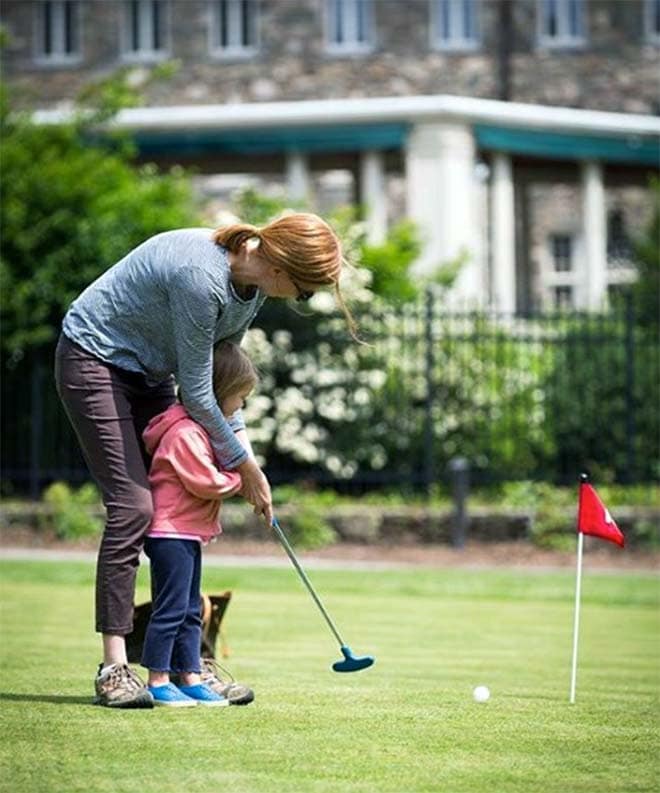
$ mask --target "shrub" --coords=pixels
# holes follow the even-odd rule
[[[73,490],[70,486],[63,482],[54,482],[43,493],[43,502],[52,508],[50,519],[56,535],[59,539],[70,540],[99,535],[103,527],[103,523],[93,512],[93,508],[98,506],[100,502],[99,494],[95,486],[90,483],[84,485],[77,490]]]
[[[529,531],[529,539],[536,545],[543,548],[558,550],[569,550],[575,543],[574,534],[569,531],[572,526],[570,515],[571,506],[575,511],[577,489],[557,488],[545,482],[524,480],[504,483],[497,488],[498,497],[497,501],[498,505],[509,508],[527,510],[531,516]]]
[[[3,295],[1,315],[3,330],[1,345],[3,357],[13,366],[24,357],[28,348],[53,344],[67,306],[87,285],[144,239],[163,230],[195,224],[198,215],[189,181],[180,167],[162,175],[154,166],[136,167],[134,151],[127,141],[92,138],[87,124],[111,112],[102,110],[61,125],[38,125],[25,115],[13,111],[5,93],[0,102],[0,158],[2,162],[0,216],[2,232],[2,254],[0,258],[0,285]],[[122,88],[128,76],[122,73],[115,81],[108,81],[102,93],[111,110],[128,101],[131,93]],[[119,87],[112,96],[111,86]]]
[[[560,478],[572,482],[583,469],[603,481],[653,481],[660,473],[660,414],[658,410],[660,375],[660,350],[657,339],[652,340],[644,328],[621,325],[617,328],[613,319],[605,324],[602,317],[593,317],[578,324],[567,320],[566,331],[555,351],[553,365],[542,385],[547,405],[548,433],[553,437],[557,450],[557,467]]]
[[[413,300],[419,296],[420,288],[419,281],[415,281],[411,276],[410,268],[420,254],[421,246],[415,225],[410,221],[402,221],[393,227],[382,244],[372,246],[362,245],[360,264],[368,269],[372,274],[371,285],[374,293],[389,300],[394,304]]]
[[[307,503],[294,511],[287,522],[287,535],[293,545],[301,549],[316,549],[334,543],[337,538],[335,531],[324,517],[323,511]]]

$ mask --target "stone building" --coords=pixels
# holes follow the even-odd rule
[[[565,305],[596,309],[606,303],[608,291],[631,278],[630,241],[648,214],[646,183],[659,164],[660,108],[660,0],[4,0],[0,14],[8,35],[3,55],[5,77],[24,106],[41,110],[44,122],[67,110],[83,85],[128,65],[133,80],[141,82],[155,63],[175,58],[180,68],[171,80],[146,87],[146,107],[122,113],[117,123],[134,131],[145,159],[192,164],[207,178],[199,180],[223,198],[233,185],[253,183],[266,189],[278,184],[294,199],[304,199],[324,210],[332,200],[354,200],[364,205],[371,241],[381,240],[389,225],[405,214],[417,222],[426,246],[417,268],[422,272],[465,252],[468,257],[454,291],[456,299],[483,302],[505,311]]]

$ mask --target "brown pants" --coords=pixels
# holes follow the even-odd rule
[[[169,407],[175,400],[174,378],[170,378],[157,386],[148,386],[144,376],[107,365],[61,335],[57,346],[55,364],[55,377],[58,393],[77,436],[86,462],[101,491],[107,515],[105,528],[98,555],[96,575],[96,630],[104,634],[127,635],[132,631],[135,580],[145,534],[150,524],[153,511],[153,504],[147,475],[149,460],[142,442],[142,433],[151,418]]]

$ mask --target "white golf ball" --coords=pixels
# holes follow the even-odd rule
[[[481,685],[475,687],[473,691],[473,697],[476,702],[480,703],[487,702],[490,697],[490,692],[487,686]]]

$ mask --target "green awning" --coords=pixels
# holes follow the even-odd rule
[[[476,125],[474,129],[478,147],[483,149],[501,151],[547,159],[575,160],[590,159],[616,163],[630,163],[660,166],[660,137],[635,135],[607,136],[585,135],[518,129],[486,125]]]
[[[202,130],[197,129],[170,131],[136,131],[134,138],[141,153],[145,155],[171,154],[190,156],[196,156],[214,153],[225,153],[245,155],[257,155],[274,154],[290,151],[307,153],[318,152],[328,153],[348,151],[398,149],[404,145],[408,127],[403,124],[380,124],[376,125],[340,125],[293,127],[262,129]]]
[[[134,138],[142,155],[176,155],[192,157],[218,153],[245,155],[266,155],[294,151],[304,153],[327,153],[353,151],[400,149],[404,147],[410,124],[358,124],[242,129],[200,129],[161,131],[135,131]],[[591,159],[615,163],[628,163],[660,167],[660,136],[634,135],[607,136],[561,133],[477,124],[473,128],[478,147],[487,150],[495,150],[544,159],[576,160]]]

